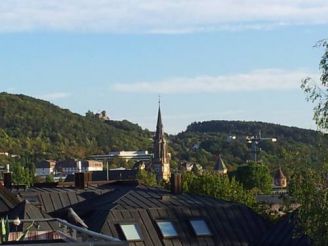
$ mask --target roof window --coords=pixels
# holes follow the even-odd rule
[[[210,231],[208,226],[206,222],[202,219],[192,219],[191,218],[190,223],[196,236],[208,236],[212,235],[211,231]]]
[[[137,225],[138,224],[120,224],[120,226],[126,239],[126,240],[131,241],[136,241],[141,240],[140,230],[139,229]]]
[[[178,234],[172,222],[168,221],[156,221],[157,224],[160,230],[163,237],[166,238],[173,237],[177,237],[178,235]]]

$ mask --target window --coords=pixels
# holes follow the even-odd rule
[[[193,219],[189,221],[192,227],[195,234],[195,235],[200,236],[207,236],[211,235],[211,233],[207,224],[203,219]]]
[[[178,236],[177,232],[174,227],[172,223],[173,222],[167,221],[158,221],[156,222],[160,230],[163,237],[165,238],[172,237],[176,237]]]
[[[131,241],[141,240],[141,236],[140,235],[139,230],[136,224],[120,224],[120,226],[126,239],[126,240]]]

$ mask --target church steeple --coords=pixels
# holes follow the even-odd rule
[[[156,173],[158,182],[159,181],[164,180],[164,181],[168,181],[170,177],[170,165],[169,163],[170,159],[169,154],[167,148],[167,141],[166,143],[163,127],[162,118],[161,114],[160,101],[159,102],[158,115],[157,119],[156,132],[154,136],[153,151],[153,160],[152,164],[153,168]]]
[[[161,114],[160,103],[159,101],[158,115],[157,120],[156,131],[156,135],[154,136],[158,137],[162,137],[163,135],[163,126]]]

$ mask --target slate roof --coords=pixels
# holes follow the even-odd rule
[[[5,188],[1,186],[0,187],[0,215],[5,214],[10,211],[10,209],[14,208],[15,206],[19,204],[19,200],[10,192]]]
[[[24,201],[20,203],[7,214],[9,219],[15,220],[18,217],[20,220],[25,219],[41,219],[52,218],[49,215],[41,211],[38,208],[31,204],[27,201]],[[59,229],[58,228],[58,223],[52,222],[38,222],[39,228],[37,228],[37,224],[34,225],[31,230],[47,231],[51,231]],[[16,229],[10,222],[11,231],[21,231],[27,228],[31,223],[21,223]]]
[[[142,236],[142,240],[138,241],[138,245],[161,245],[162,241],[166,245],[190,245],[195,243],[203,245],[248,245],[256,242],[263,233],[267,231],[268,225],[264,219],[245,206],[238,204],[215,199],[208,197],[188,194],[174,195],[165,190],[156,188],[150,188],[139,186],[123,194],[116,199],[106,199],[111,197],[111,193],[104,194],[102,198],[100,198],[89,205],[91,209],[88,211],[84,209],[78,210],[90,229],[119,238],[124,240],[124,237],[118,225],[121,223],[137,223],[140,228]],[[201,218],[205,220],[213,234],[212,236],[204,237],[196,237],[193,232],[189,223],[191,218]],[[178,237],[163,240],[155,222],[157,220],[168,220],[173,222],[179,235]],[[129,243],[134,246],[134,241]]]
[[[136,180],[136,178],[138,170],[136,169],[126,169],[124,170],[111,170],[108,172],[110,181],[115,181],[128,180],[132,181]],[[107,179],[107,171],[95,171],[91,172],[88,173],[91,173],[91,180],[94,181],[106,181]],[[71,174],[66,177],[65,182],[74,182],[74,174]]]
[[[100,195],[108,191],[104,189],[99,189],[95,187],[91,186],[86,189],[82,190],[71,188],[30,188],[25,191],[21,191],[17,194],[19,198],[23,201],[24,200],[28,200],[32,204],[38,207],[43,211],[47,213],[51,213],[61,209],[70,207],[86,200],[91,200]]]
[[[16,194],[23,200],[29,200],[30,202],[21,203],[9,212],[14,219],[18,211],[24,214],[19,218],[41,218],[50,216],[45,212],[49,212],[52,217],[57,217],[67,220],[67,209],[72,208],[91,230],[126,240],[120,227],[120,223],[133,223],[137,224],[143,240],[135,241],[129,241],[129,245],[309,245],[309,240],[305,238],[294,239],[292,231],[295,224],[290,224],[288,220],[283,220],[272,226],[266,220],[244,205],[217,199],[210,197],[185,193],[175,194],[161,188],[151,188],[129,181],[121,181],[94,186],[90,186],[85,189],[63,188],[56,187],[48,188],[30,188],[25,191],[20,191]],[[209,236],[196,236],[190,224],[190,219],[204,219],[213,234]],[[162,220],[171,221],[178,233],[178,237],[163,238],[155,221]]]
[[[223,160],[222,159],[221,155],[219,155],[217,160],[213,169],[215,171],[222,172],[226,172],[227,170],[227,168]]]
[[[279,167],[279,168],[275,173],[274,178],[277,179],[281,179],[286,178],[282,171],[281,167]]]
[[[277,223],[273,224],[269,230],[265,233],[263,235],[257,244],[258,246],[263,245],[274,246],[272,245],[287,246],[304,246],[311,245],[311,242],[309,238],[301,234],[297,233],[295,222],[295,213],[292,213],[292,214],[285,216],[278,221]]]
[[[38,162],[37,162],[35,166],[37,168],[47,168],[54,167],[56,163],[56,161],[52,160],[43,160]]]

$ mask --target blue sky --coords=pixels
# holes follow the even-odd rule
[[[151,130],[155,129],[158,95],[161,94],[164,128],[170,133],[181,132],[191,122],[209,120],[254,120],[315,129],[312,119],[312,105],[305,101],[305,96],[300,88],[301,79],[307,76],[317,77],[319,60],[323,50],[312,47],[317,41],[327,37],[328,11],[328,1],[309,1],[255,0],[215,1],[211,0],[197,1],[152,1],[138,0],[134,1],[52,0],[1,0],[0,5],[0,90],[12,93],[21,93],[51,101],[55,104],[81,114],[89,110],[97,112],[105,109],[113,120],[127,119]]]

